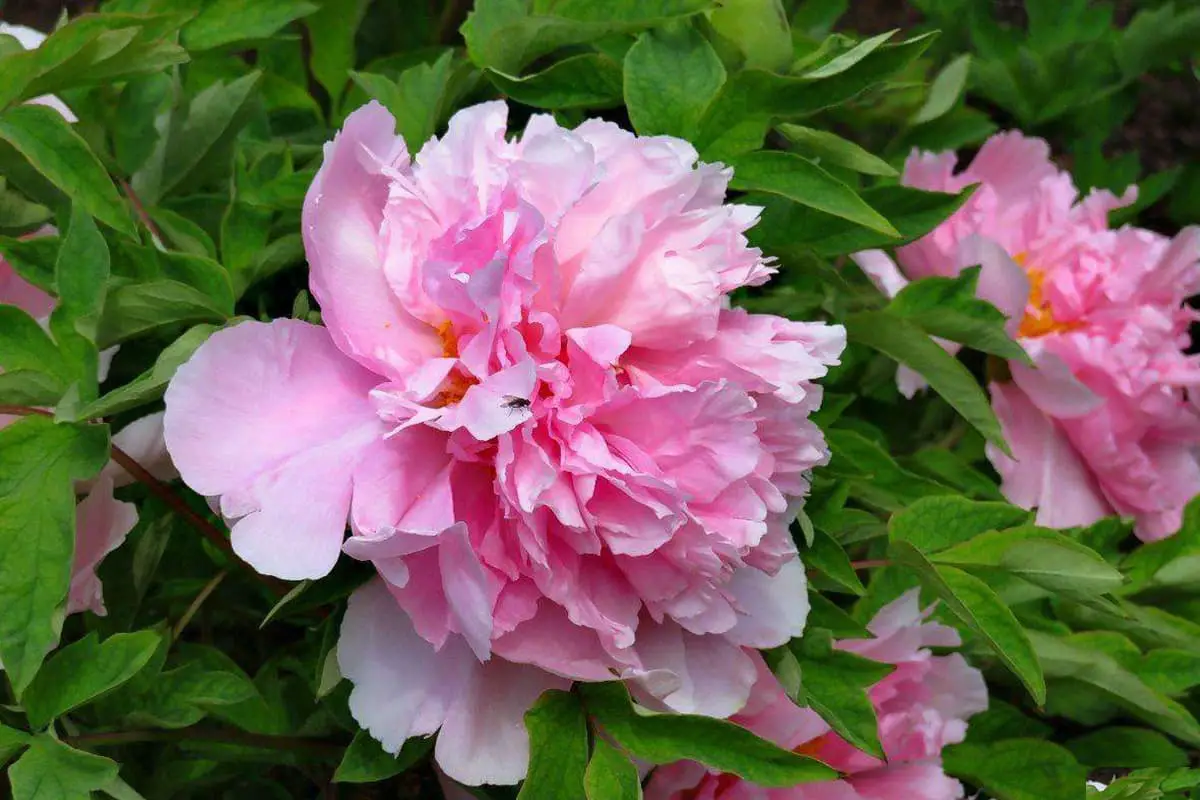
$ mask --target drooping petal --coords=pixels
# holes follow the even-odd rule
[[[106,614],[101,585],[96,570],[103,558],[119,546],[136,524],[138,517],[136,507],[131,503],[116,500],[113,495],[113,484],[111,479],[103,476],[98,479],[85,499],[78,504],[76,511],[75,549],[67,608],[67,613],[89,610],[101,616]]]
[[[269,325],[250,321],[215,333],[177,373],[167,392],[164,431],[167,446],[184,480],[201,495],[220,496],[222,514],[237,519],[231,537],[235,551],[260,571],[288,579],[317,578],[331,570],[339,552],[349,510],[354,469],[372,445],[382,441],[386,428],[375,414],[368,395],[377,378],[340,353],[323,328],[292,320],[277,320]]]

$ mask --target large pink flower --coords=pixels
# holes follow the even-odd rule
[[[808,487],[807,472],[828,457],[821,434],[807,418],[822,396],[814,384],[844,347],[843,329],[730,310],[728,292],[767,280],[772,270],[742,234],[758,218],[755,208],[723,204],[729,170],[697,162],[689,144],[667,137],[641,138],[596,119],[569,131],[538,115],[516,140],[506,139],[506,106],[492,102],[464,110],[412,160],[388,113],[375,103],[354,112],[327,152],[304,206],[303,234],[325,328],[288,320],[244,324],[216,333],[178,373],[167,393],[166,442],[186,482],[202,494],[219,497],[236,552],[261,571],[289,579],[320,577],[334,565],[340,551],[375,564],[380,577],[351,598],[338,651],[342,672],[355,684],[350,710],[393,753],[407,737],[440,731],[437,760],[449,775],[466,783],[508,783],[523,776],[527,751],[520,715],[546,687],[625,676],[666,707],[726,717],[743,706],[756,676],[745,648],[774,646],[801,632],[807,611],[805,577],[787,528]]]
[[[1096,190],[1081,201],[1069,175],[1051,164],[1047,143],[1012,132],[991,137],[967,169],[955,174],[955,155],[914,153],[906,164],[904,183],[928,190],[956,192],[975,182],[980,187],[962,209],[929,235],[896,251],[900,269],[879,250],[857,254],[857,261],[891,295],[911,280],[933,275],[952,276],[969,266],[982,264],[979,293],[1010,316],[1012,330],[1039,368],[1010,363],[1011,381],[991,384],[994,405],[1015,459],[991,448],[988,455],[1002,476],[1005,495],[1020,506],[1038,508],[1038,523],[1055,527],[1083,526],[1111,513],[1135,518],[1137,535],[1148,541],[1168,536],[1179,528],[1183,506],[1200,491],[1200,468],[1192,452],[1200,440],[1200,415],[1186,393],[1200,382],[1200,357],[1187,355],[1189,325],[1198,315],[1183,302],[1200,287],[1200,229],[1188,228],[1172,239],[1135,227],[1109,228],[1107,212],[1135,198],[1134,187],[1122,198]],[[900,375],[901,388],[911,395],[921,382],[907,371]]]
[[[868,691],[879,721],[879,738],[887,759],[883,762],[851,747],[810,709],[796,706],[759,659],[759,677],[747,707],[732,720],[786,748],[814,756],[846,774],[845,779],[769,790],[727,774],[711,773],[697,763],[681,762],[657,769],[646,790],[647,800],[956,800],[964,796],[961,784],[945,775],[940,765],[943,747],[964,741],[969,717],[987,708],[987,691],[981,674],[956,654],[935,657],[928,648],[959,646],[957,631],[927,619],[933,609],[920,609],[918,590],[913,589],[880,611],[868,627],[874,639],[839,641],[837,648],[895,666],[895,670]]]

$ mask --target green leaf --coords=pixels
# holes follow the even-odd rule
[[[889,550],[893,560],[913,570],[924,584],[945,602],[946,606],[955,616],[983,639],[1002,661],[1023,683],[1039,706],[1045,703],[1046,689],[1044,676],[1028,634],[1011,611],[984,582],[952,566],[933,565],[909,542],[893,541]]]
[[[772,118],[791,119],[811,114],[847,102],[868,89],[877,86],[909,66],[931,43],[932,37],[927,35],[893,45],[883,45],[864,55],[862,59],[839,73],[823,79],[782,75],[755,69],[742,70],[728,80],[705,114],[694,142],[705,160],[718,160],[759,148]],[[761,133],[757,137],[744,135],[747,125],[761,124]]]
[[[584,784],[587,800],[642,800],[643,794],[637,768],[627,756],[603,739],[597,738],[585,771]]]
[[[159,644],[159,635],[152,631],[116,634],[101,643],[94,632],[59,651],[46,662],[22,695],[22,702],[32,727],[43,728],[55,718],[79,706],[84,705],[129,680],[149,662]]]
[[[1054,743],[1039,739],[1013,739],[987,744],[964,743],[947,748],[942,754],[945,772],[981,787],[995,800],[1082,800],[1087,770],[1077,763],[1069,751]]]
[[[819,570],[828,578],[852,593],[861,596],[866,591],[842,546],[831,536],[822,530],[816,530],[812,545],[803,554],[803,560],[807,568]]]
[[[867,693],[868,689],[891,673],[895,667],[849,653],[835,650],[822,655],[807,652],[793,640],[792,649],[799,662],[804,693],[808,705],[847,742],[862,751],[880,759],[885,758],[878,736],[878,724],[873,703]]]
[[[938,495],[953,494],[953,490],[903,469],[880,445],[857,432],[839,427],[826,431],[826,437],[833,458],[827,469],[828,473],[847,478],[852,496],[871,506],[891,511],[899,511],[920,498]],[[844,517],[850,510],[842,510],[829,519],[823,514],[813,520],[826,530],[841,534]]]
[[[29,734],[0,724],[0,766],[4,765],[9,760],[28,745],[31,739]]]
[[[875,231],[896,237],[900,235],[885,218],[873,209],[852,189],[809,160],[793,154],[779,151],[761,151],[736,157],[731,163],[735,173],[730,184],[731,188],[744,191],[762,191],[780,195],[799,204],[852,222]]]
[[[870,347],[911,368],[928,381],[929,385],[987,439],[1008,453],[1001,428],[988,399],[968,370],[912,322],[885,311],[867,311],[851,314],[846,321],[849,336],[851,340]]]
[[[888,220],[900,234],[900,239],[871,230],[832,215],[809,209],[770,195],[757,195],[753,198],[756,204],[764,206],[762,221],[749,232],[754,243],[772,252],[783,253],[801,250],[828,257],[848,254],[871,248],[899,246],[925,235],[934,229],[959,208],[974,191],[972,186],[957,195],[923,191],[901,186],[885,186],[863,190],[860,194],[863,200]]]
[[[155,160],[134,175],[133,185],[143,202],[153,203],[177,188],[203,178],[203,168],[210,165],[221,167],[219,154],[231,145],[235,136],[248,119],[254,91],[263,75],[260,71],[254,71],[229,83],[215,82],[191,99],[182,120],[173,121],[168,137],[160,142],[156,152],[160,161],[159,169],[150,169]]]
[[[430,752],[435,741],[433,737],[418,737],[407,740],[396,755],[384,751],[379,743],[365,731],[358,730],[334,774],[333,783],[368,783],[386,780],[405,771],[422,759]]]
[[[28,750],[10,768],[8,774],[12,790],[12,800],[86,800],[92,792],[104,789],[117,777],[119,768],[116,762],[106,758],[74,749],[48,736],[42,735],[34,738]]]
[[[90,341],[94,341],[105,297],[105,287],[109,274],[110,263],[108,246],[91,217],[73,202],[70,225],[61,245],[56,263],[55,278],[59,299],[59,307],[55,313],[62,313],[71,320],[76,331]]]
[[[932,83],[924,104],[913,116],[911,124],[921,124],[940,118],[952,109],[965,89],[972,59],[969,54],[964,54],[953,60],[942,69]]]
[[[671,19],[694,14],[712,5],[712,0],[610,0],[601,4],[588,0],[563,0],[554,4],[552,12],[547,14],[539,4],[532,13],[525,0],[477,0],[461,30],[471,59],[475,64],[509,75],[518,74],[522,67],[539,57],[561,47],[593,41],[609,34],[634,32],[654,27]]]
[[[1004,502],[987,502],[973,501],[957,496],[923,498],[889,519],[889,534],[893,540],[908,542],[924,553],[933,553],[971,539],[979,534],[1023,525],[1031,521],[1033,513]]]
[[[578,685],[587,711],[614,741],[633,756],[657,764],[668,763],[679,760],[695,760],[719,771],[736,774],[763,787],[779,787],[837,778],[837,773],[818,761],[784,750],[741,727],[726,721],[695,715],[651,712],[633,706],[623,685],[611,682]]]
[[[1060,637],[1036,631],[1028,631],[1029,635],[1048,678],[1067,679],[1098,689],[1106,700],[1124,708],[1134,715],[1163,731],[1195,746],[1200,740],[1200,725],[1183,706],[1151,688],[1140,678],[1107,652],[1097,647],[1097,642],[1082,635]]]
[[[622,70],[620,64],[600,53],[585,53],[558,61],[541,71],[524,77],[515,77],[492,70],[488,70],[488,77],[499,90],[516,101],[532,107],[550,109],[585,108],[604,108],[620,106],[622,94]]]
[[[1092,596],[1114,591],[1124,583],[1124,577],[1099,555],[1085,546],[1055,531],[1033,526],[1023,526],[1000,531],[987,532],[931,556],[933,562],[953,565],[968,569],[975,567],[995,568],[1006,571],[1053,592],[1067,596]]]
[[[8,305],[0,305],[0,367],[7,371],[29,370],[50,376],[60,395],[73,376],[73,369],[65,360],[55,343],[38,323],[19,307]]]
[[[23,279],[46,292],[53,294],[56,290],[54,284],[54,266],[60,244],[58,236],[39,236],[34,238],[24,239],[0,237],[0,254]]]
[[[793,43],[787,12],[779,0],[725,0],[708,15],[708,22],[717,33],[737,46],[745,60],[745,67],[773,70],[786,70],[793,57]]]
[[[106,426],[56,424],[46,417],[27,417],[0,430],[0,609],[0,659],[17,694],[28,686],[43,659],[59,638],[54,615],[66,597],[70,581],[75,522],[74,481],[90,478],[102,468],[108,457],[108,432]]]
[[[432,64],[422,63],[405,70],[394,82],[381,75],[351,72],[352,79],[369,94],[384,104],[396,119],[399,133],[404,139],[410,151],[415,154],[436,131],[439,123],[443,117],[446,91],[450,81],[453,51],[447,50]]]
[[[157,280],[144,283],[134,283],[117,286],[109,293],[98,335],[98,345],[106,347],[162,326],[177,323],[224,322],[227,317],[225,310],[206,295],[189,285],[172,280]]]
[[[338,109],[348,81],[349,72],[355,65],[355,36],[371,0],[320,0],[320,9],[305,19],[311,45],[310,64],[313,75],[330,96],[333,107]]]
[[[706,38],[690,24],[681,23],[652,30],[642,34],[626,55],[624,65],[624,94],[630,120],[640,135],[670,135],[689,139],[694,136],[701,117],[726,80],[726,73],[719,57]]]
[[[257,0],[248,4],[241,0],[217,0],[206,5],[200,13],[183,28],[183,44],[192,52],[211,49],[249,40],[268,38],[292,21],[308,15],[318,10],[318,6],[308,0]]]
[[[898,175],[897,171],[886,162],[857,145],[830,132],[791,124],[780,124],[778,131],[790,141],[794,150],[820,164],[824,162],[856,171],[863,174],[891,177]]]
[[[809,591],[810,611],[807,623],[809,628],[821,628],[828,629],[837,639],[856,638],[870,638],[871,634],[866,628],[825,596],[814,591]]]
[[[1143,728],[1121,727],[1107,727],[1070,740],[1065,745],[1082,764],[1099,768],[1183,767],[1189,764],[1188,754],[1160,733]]]
[[[977,285],[981,267],[970,267],[954,277],[928,277],[910,283],[901,290],[887,307],[887,311],[913,322],[930,335],[961,343],[976,350],[1032,365],[1032,361],[1022,347],[1009,336],[1005,328],[1008,321],[1004,314],[990,303],[977,297]]]
[[[173,84],[172,78],[163,72],[128,81],[121,92],[111,130],[114,154],[118,165],[125,174],[131,175],[143,166],[152,153],[161,135],[156,123],[159,112],[172,94]]]
[[[57,112],[39,105],[25,105],[12,108],[0,115],[0,137],[18,151],[38,173],[68,196],[86,212],[128,236],[136,236],[136,229],[126,211],[125,205],[104,168],[85,142]]]
[[[569,692],[550,690],[544,693],[525,715],[525,723],[530,739],[530,758],[528,772],[518,796],[519,800],[580,800],[584,798],[584,777],[588,762],[588,738],[587,721],[579,697]]]

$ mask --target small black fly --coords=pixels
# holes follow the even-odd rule
[[[502,407],[509,410],[510,414],[515,411],[526,410],[531,406],[531,400],[522,397],[510,395],[503,395]]]

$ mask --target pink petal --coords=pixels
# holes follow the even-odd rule
[[[1014,335],[1023,317],[1030,296],[1030,282],[1026,273],[999,244],[982,236],[971,235],[960,244],[961,262],[967,265],[980,264],[981,268],[978,280],[977,293],[980,298],[994,304],[1009,320],[1008,328],[1010,335]]]
[[[1047,414],[1059,418],[1071,418],[1080,417],[1094,410],[1104,401],[1076,377],[1069,366],[1059,357],[1041,347],[1037,341],[1025,343],[1036,369],[1013,361],[1009,366],[1015,383],[1036,406]]]
[[[310,267],[310,286],[321,307],[323,318],[340,350],[377,373],[395,378],[426,359],[443,354],[435,328],[413,317],[393,293],[384,274],[379,240],[389,181],[381,172],[392,165],[408,165],[408,156],[403,140],[396,136],[394,118],[374,100],[349,116],[341,133],[326,147],[325,160],[305,198],[301,228]]]
[[[259,571],[288,579],[317,578],[331,570],[340,549],[350,504],[351,480],[356,465],[373,443],[382,441],[384,426],[375,414],[367,393],[379,379],[340,354],[324,329],[292,320],[277,320],[269,325],[250,321],[215,333],[177,373],[166,393],[165,441],[185,482],[202,495],[220,495],[222,513],[239,521],[232,528],[233,549]]]
[[[87,497],[78,504],[76,511],[75,549],[67,608],[67,613],[89,610],[101,616],[106,614],[102,593],[102,585],[96,574],[96,569],[104,557],[120,546],[139,518],[134,504],[114,500],[112,479],[103,476],[98,478]]]
[[[867,250],[852,254],[851,258],[884,295],[890,298],[895,297],[910,281],[901,273],[894,260],[881,250]]]
[[[725,635],[729,640],[742,646],[763,649],[779,646],[803,633],[809,610],[806,574],[798,557],[787,562],[774,576],[752,568],[744,568],[736,571],[727,587],[739,608],[738,623]]]
[[[687,632],[674,624],[666,622],[660,624],[643,623],[638,628],[637,651],[644,666],[650,670],[665,670],[674,674],[679,681],[678,688],[657,699],[672,710],[720,718],[729,717],[745,706],[757,676],[755,663],[746,652],[722,636],[698,636]]]

